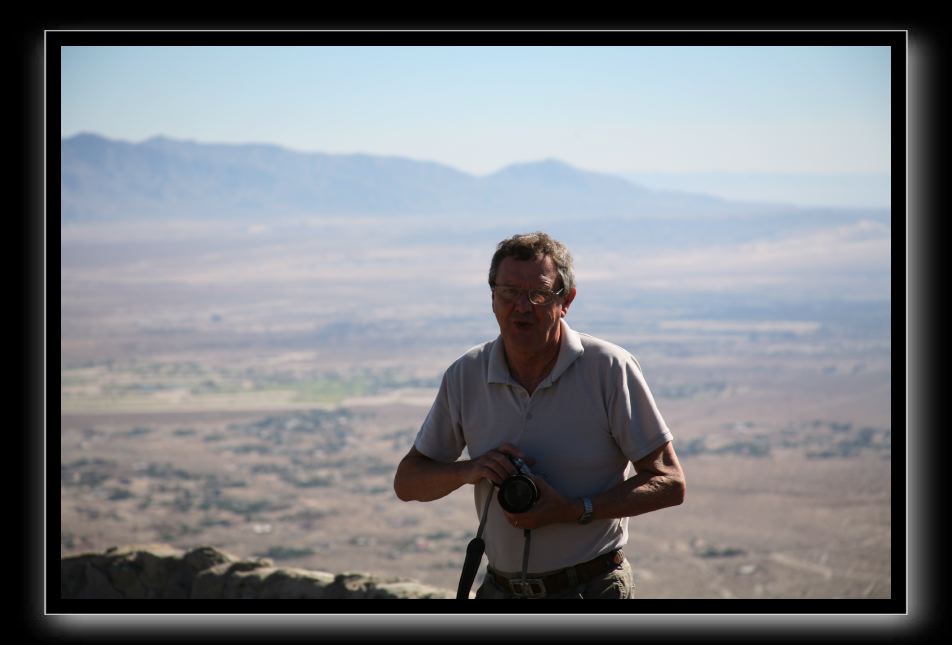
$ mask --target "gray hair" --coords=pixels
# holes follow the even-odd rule
[[[518,234],[499,243],[492,259],[489,274],[489,282],[490,286],[494,285],[500,263],[505,257],[511,257],[523,261],[529,261],[550,257],[555,264],[564,291],[563,297],[567,296],[575,286],[575,280],[572,257],[567,247],[542,231],[528,234]]]

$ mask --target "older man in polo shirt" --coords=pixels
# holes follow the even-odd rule
[[[398,467],[393,486],[400,499],[426,501],[442,498],[465,484],[473,484],[478,513],[488,504],[484,528],[488,569],[476,598],[546,597],[551,598],[631,598],[633,591],[631,569],[621,550],[628,538],[628,518],[683,502],[686,483],[667,428],[634,357],[620,347],[571,329],[564,319],[576,295],[571,256],[563,244],[542,233],[515,236],[498,244],[489,272],[493,311],[501,332],[495,340],[471,349],[447,369],[437,396],[412,447]],[[509,456],[523,458],[531,467],[540,497],[528,511],[510,514],[491,498],[496,486],[518,471]],[[460,460],[465,447],[471,458]]]

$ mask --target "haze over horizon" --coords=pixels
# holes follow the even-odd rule
[[[142,141],[156,136],[215,143],[269,143],[297,151],[395,156],[441,163],[471,174],[486,175],[512,164],[554,158],[576,167],[637,180],[649,187],[696,191],[733,199],[780,201],[804,205],[888,207],[890,163],[890,53],[888,47],[150,47],[67,46],[61,51],[61,138],[89,131],[115,140]]]
[[[786,173],[717,171],[701,172],[668,172],[605,172],[649,189],[693,193],[742,202],[761,202],[803,207],[819,207],[888,209],[891,205],[890,173]],[[427,163],[436,163],[476,177],[487,177],[513,166],[551,161],[563,163],[584,171],[593,169],[576,166],[562,159],[551,157],[509,163],[486,173],[473,173],[436,160],[415,158],[409,155],[374,155],[361,151],[350,153],[331,153],[321,150],[296,150],[277,143],[263,141],[229,142],[182,139],[159,133],[136,141],[111,138],[99,132],[80,131],[62,140],[88,135],[136,145],[159,140],[208,145],[251,146],[274,146],[299,154],[347,155],[402,159]]]

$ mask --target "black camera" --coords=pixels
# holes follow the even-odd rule
[[[530,509],[539,497],[538,488],[530,476],[531,472],[526,464],[520,458],[510,455],[506,455],[516,468],[518,472],[503,481],[500,485],[497,498],[502,508],[511,513],[521,513]]]

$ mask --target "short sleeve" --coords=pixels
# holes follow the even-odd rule
[[[414,444],[418,451],[434,460],[447,463],[457,461],[466,445],[460,420],[460,398],[450,385],[451,378],[449,370],[444,375],[437,395],[416,437]]]
[[[613,374],[617,379],[609,399],[609,409],[611,432],[621,450],[631,462],[635,462],[672,440],[673,436],[663,419],[635,358],[629,355],[627,359],[613,366]]]

